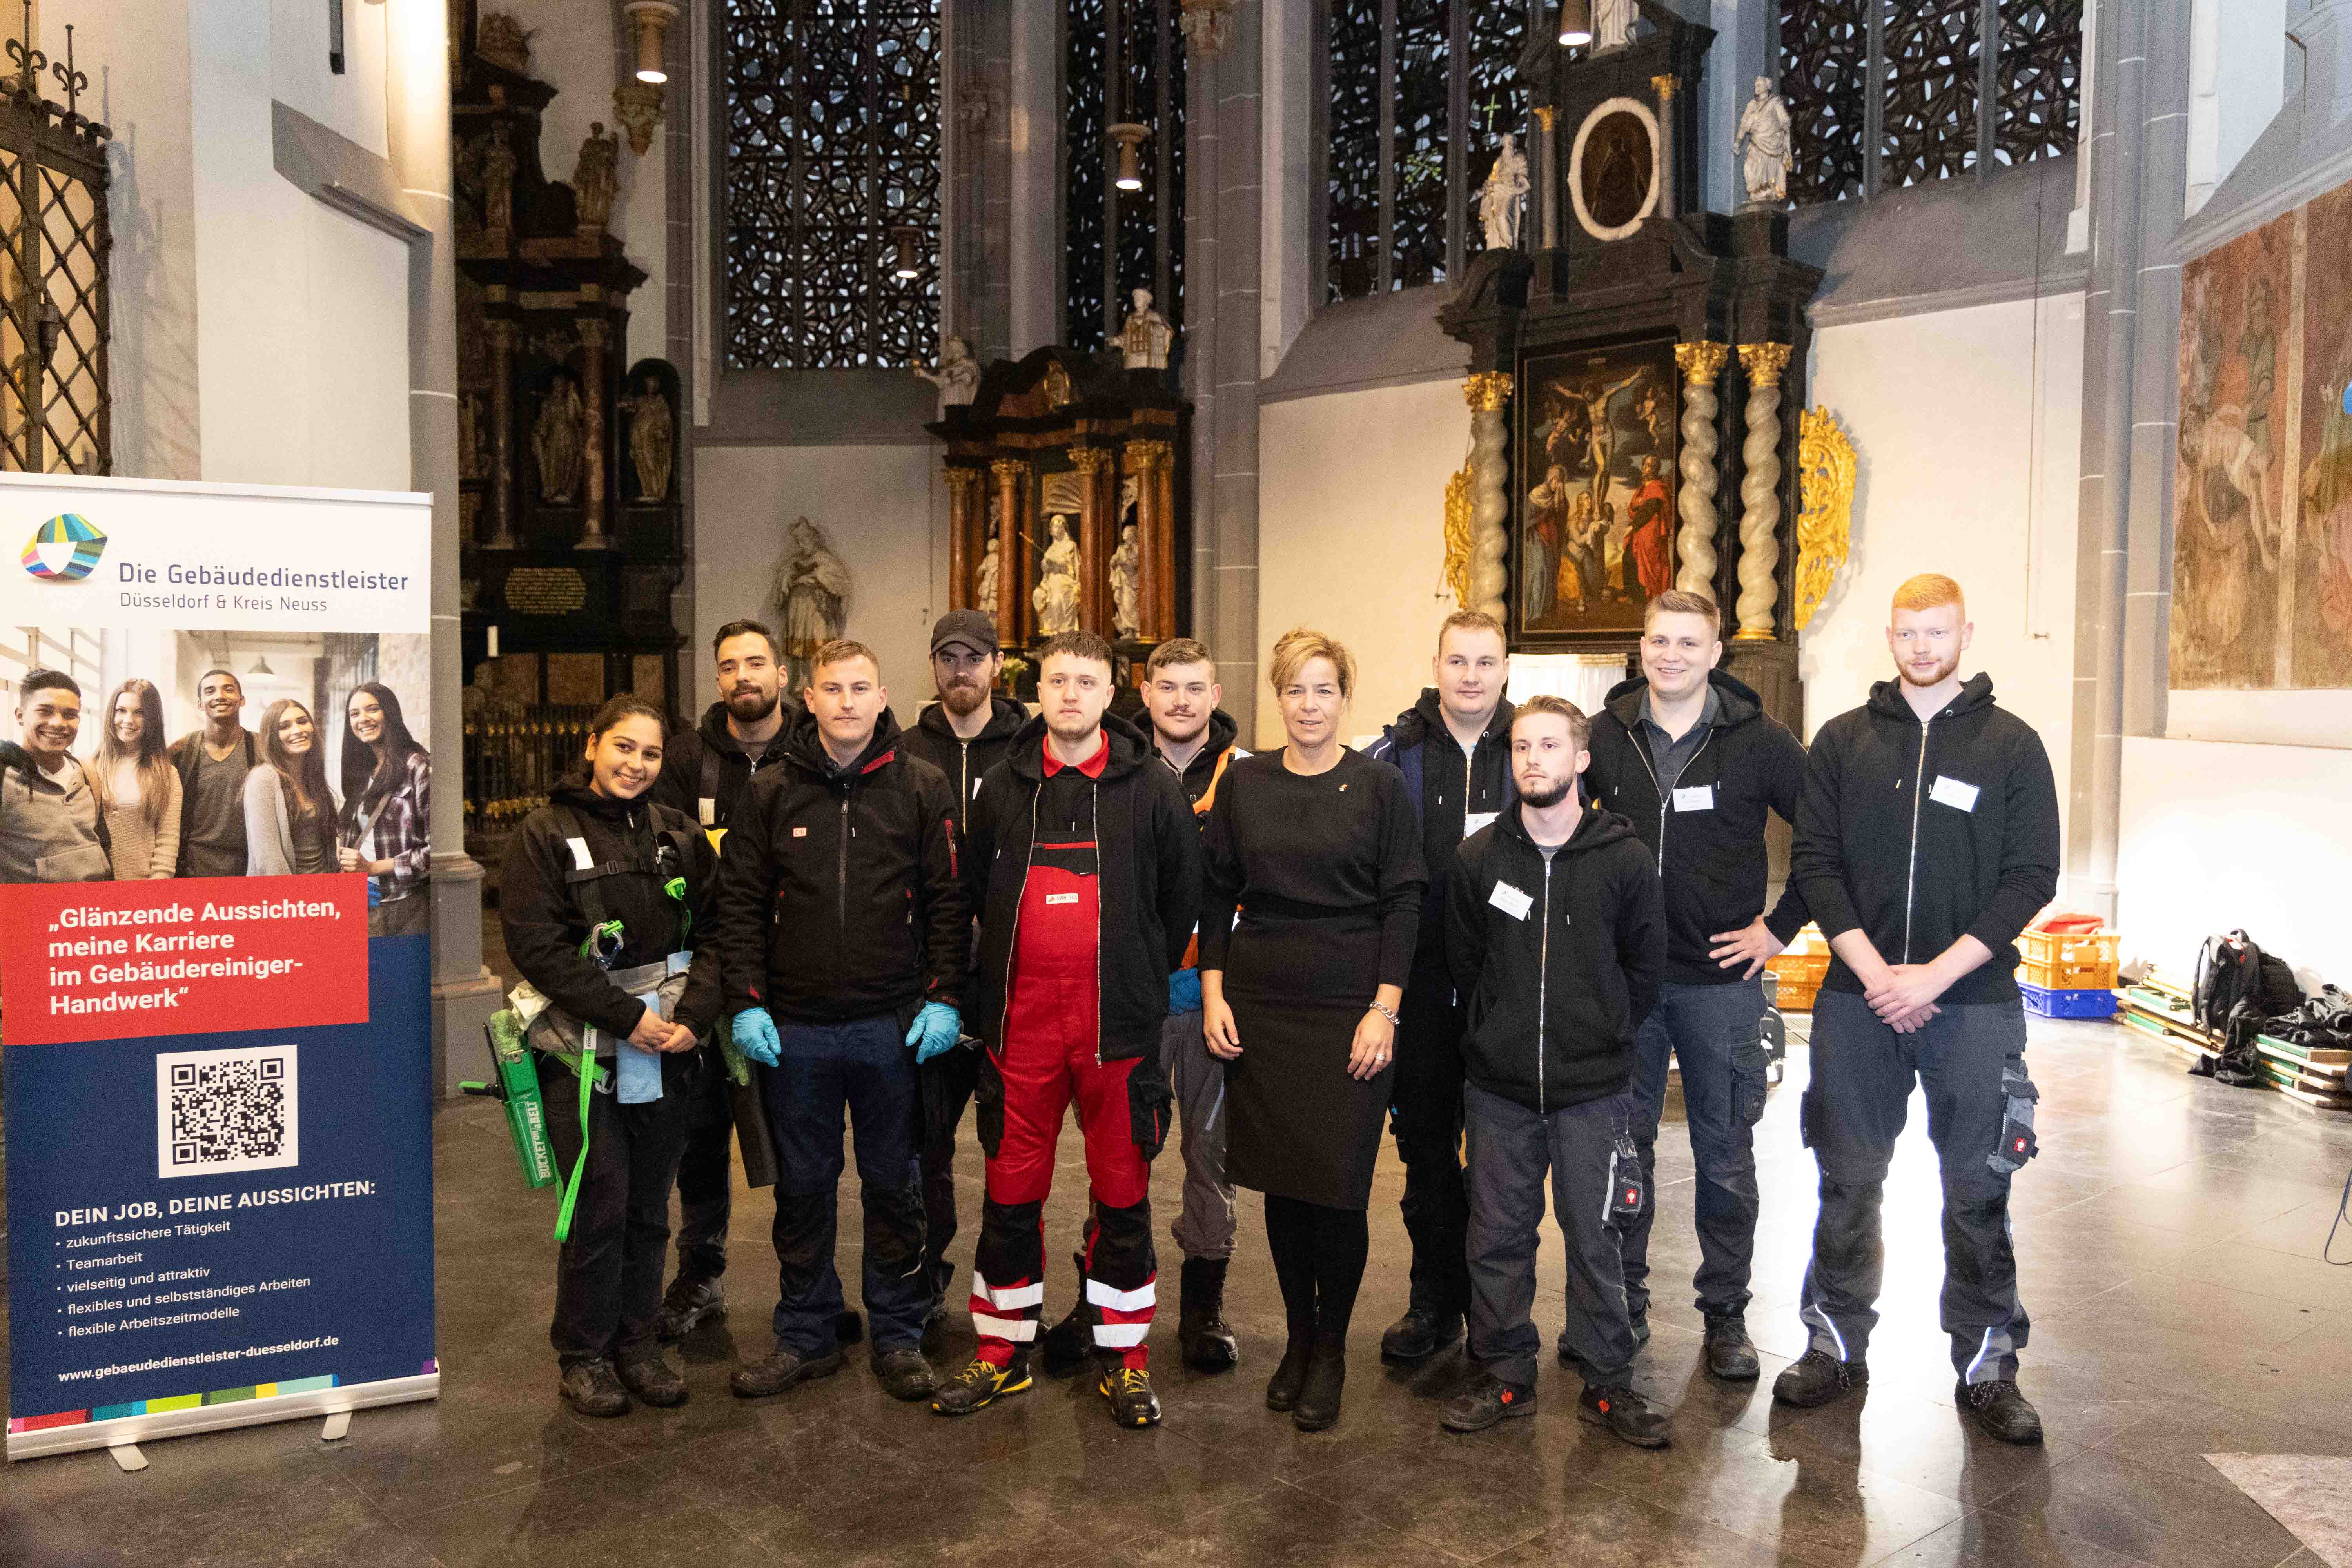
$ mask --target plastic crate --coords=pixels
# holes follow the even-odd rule
[[[1830,953],[1785,952],[1768,961],[1766,969],[1778,976],[1782,984],[1818,986],[1825,977],[1831,962]]]
[[[2120,932],[2055,932],[2028,929],[2019,934],[2018,946],[2021,961],[2017,973],[2021,981],[2049,991],[2112,990],[2117,984]]]
[[[2048,988],[2021,981],[2020,987],[2026,1010],[2041,1016],[2055,1018],[2101,1018],[2112,1016],[2117,1009],[2116,998],[2111,990]]]

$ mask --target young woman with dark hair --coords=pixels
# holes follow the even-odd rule
[[[183,786],[167,752],[161,693],[152,682],[136,677],[121,683],[109,700],[97,759],[89,771],[108,826],[114,880],[168,879],[174,875],[180,843]]]
[[[242,785],[248,875],[323,874],[337,870],[335,842],[336,801],[329,785],[317,727],[308,708],[299,700],[282,698],[266,709],[259,731],[259,749],[264,764],[249,771]]]
[[[337,831],[341,869],[365,873],[374,880],[369,923],[371,936],[424,933],[428,928],[430,754],[409,732],[397,696],[382,683],[367,682],[355,689],[346,702],[346,725],[340,756],[344,805]]]

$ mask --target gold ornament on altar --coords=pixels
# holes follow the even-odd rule
[[[1857,475],[1857,453],[1832,411],[1817,406],[1801,414],[1799,451],[1801,509],[1796,530],[1800,554],[1795,575],[1793,626],[1801,632],[1827,596],[1839,567],[1848,559],[1851,544],[1852,510]]]
[[[1444,532],[1445,547],[1444,576],[1454,595],[1458,608],[1471,608],[1470,569],[1473,542],[1473,475],[1468,464],[1447,479],[1444,505]]]

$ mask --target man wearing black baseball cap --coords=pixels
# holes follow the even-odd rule
[[[942,771],[956,793],[955,823],[961,837],[967,810],[982,776],[1009,752],[1013,739],[1029,716],[1023,705],[995,691],[1003,663],[994,619],[977,609],[959,609],[941,616],[932,628],[929,655],[938,699],[921,709],[917,722],[902,731],[903,747]],[[931,1321],[940,1321],[952,1273],[944,1254],[958,1232],[953,1173],[956,1131],[977,1085],[977,1053],[959,1047],[922,1064],[924,1131],[921,1162],[927,1223],[926,1270],[932,1299]]]

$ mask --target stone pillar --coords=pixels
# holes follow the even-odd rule
[[[605,357],[611,342],[611,324],[603,319],[590,319],[580,321],[584,384],[583,475],[583,528],[576,548],[586,550],[606,550],[613,544],[605,531],[606,479],[605,461],[607,440],[605,408],[608,369]]]
[[[973,574],[985,549],[985,500],[977,469],[950,464],[945,467],[944,475],[949,489],[950,608],[972,608]]]
[[[1031,551],[1026,547],[1024,510],[1028,468],[1020,458],[996,458],[990,465],[1001,510],[999,534],[1000,568],[997,620],[1000,641],[1007,648],[1021,646],[1027,620]]]
[[[1116,509],[1116,497],[1105,495],[1106,485],[1113,480],[1111,452],[1100,447],[1075,447],[1067,452],[1073,466],[1083,478],[1079,522],[1079,626],[1108,637],[1111,637],[1108,574],[1109,553],[1116,546],[1110,521]]]
[[[1676,541],[1678,563],[1675,588],[1711,595],[1718,561],[1715,542],[1719,522],[1717,506],[1719,405],[1714,388],[1730,353],[1729,345],[1709,342],[1677,344],[1675,354],[1684,380],[1680,436],[1678,510],[1683,526]]]
[[[1538,202],[1539,236],[1542,248],[1556,248],[1559,243],[1559,155],[1556,132],[1557,110],[1549,106],[1538,106],[1533,111],[1539,126],[1537,142],[1540,175],[1533,182]]]
[[[1678,216],[1678,184],[1675,161],[1677,151],[1674,139],[1674,115],[1673,103],[1677,79],[1670,73],[1650,79],[1656,96],[1659,132],[1656,154],[1658,162],[1659,191],[1656,216],[1671,220]]]
[[[1790,345],[1767,342],[1739,345],[1738,355],[1748,382],[1741,495],[1740,552],[1737,567],[1739,588],[1737,607],[1738,641],[1774,640],[1781,474],[1780,379],[1791,353]]]
[[[1513,388],[1513,375],[1505,371],[1475,372],[1464,382],[1464,393],[1471,409],[1472,446],[1468,465],[1472,475],[1472,529],[1468,607],[1504,620],[1507,611],[1508,573],[1509,468],[1506,416]]]
[[[513,549],[518,542],[514,531],[514,459],[513,354],[517,335],[516,324],[509,319],[493,318],[486,325],[491,353],[492,409],[493,426],[492,531],[484,547],[494,549]]]

